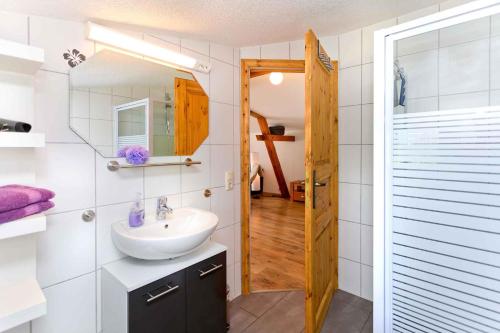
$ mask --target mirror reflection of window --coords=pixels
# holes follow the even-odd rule
[[[115,153],[126,146],[141,146],[150,151],[148,120],[149,99],[139,100],[140,101],[125,104],[114,107],[114,118],[116,129],[115,134],[113,138],[115,143]]]

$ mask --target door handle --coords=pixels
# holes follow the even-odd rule
[[[218,270],[223,267],[223,264],[219,264],[219,265],[212,264],[212,268],[206,271],[201,270],[197,270],[200,272],[200,278],[212,273]]]
[[[147,299],[146,302],[149,303],[170,293],[178,289],[180,285],[176,285],[172,287],[169,286],[171,285],[167,285],[168,289],[158,294],[153,296],[152,294],[148,292],[147,295],[151,297]]]
[[[312,208],[315,209],[316,207],[316,187],[323,187],[327,186],[327,182],[320,182],[316,181],[316,170],[313,170],[313,177],[312,196]]]

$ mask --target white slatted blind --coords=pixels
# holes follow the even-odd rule
[[[146,148],[147,150],[147,136],[145,135],[131,135],[129,136],[118,136],[118,140],[117,145],[119,150],[120,149],[127,146],[136,145],[142,146]]]
[[[404,114],[393,115],[392,239],[392,316],[393,332],[500,332],[500,107]]]

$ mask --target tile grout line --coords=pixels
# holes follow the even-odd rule
[[[262,317],[273,308],[282,300],[287,296],[285,295],[276,301],[270,308],[265,311],[260,315],[257,315],[249,311],[238,305],[238,307],[244,310],[249,313],[255,317],[256,317],[256,320],[254,322],[261,318]],[[252,293],[249,295],[253,294],[257,294],[255,293]],[[249,326],[251,326],[250,324]]]
[[[75,280],[85,276],[93,274],[96,275],[97,273],[97,269],[91,271],[79,274],[70,278],[65,279],[55,283],[42,287],[40,288],[43,290],[57,286],[61,284],[67,283],[67,282]],[[96,298],[96,302],[97,304],[97,300]]]
[[[364,166],[363,155],[362,135],[363,127],[363,119],[362,110],[360,110],[361,114],[361,122],[360,126],[361,130],[361,136],[360,140],[361,144],[360,151],[361,156],[360,159],[361,163],[360,168],[360,183],[359,200],[360,198],[359,213],[360,221],[361,223],[362,209],[362,192],[361,185],[363,182],[363,164]],[[359,294],[361,297],[362,291],[362,267],[361,263],[362,251],[363,246],[361,238],[361,225],[360,223],[359,236],[358,234],[359,239],[360,259],[360,279],[359,285],[360,287]],[[363,74],[362,65],[360,66],[361,72],[361,106],[363,103]],[[363,38],[364,36],[363,31],[361,28],[361,64],[363,61]]]
[[[30,45],[31,45],[31,37],[30,39],[31,30],[30,26],[31,16],[27,16],[27,44]]]
[[[98,151],[94,150],[94,210],[95,214],[94,233],[94,252],[95,250],[94,257],[94,269],[96,273],[95,286],[95,295],[96,309],[95,307],[96,315],[96,332],[99,332],[98,326],[98,322],[97,318],[99,318],[98,306],[99,304],[98,296],[97,292],[98,288],[97,274],[98,264],[98,224],[99,217],[97,214],[97,157],[96,155]],[[89,95],[89,103],[90,101],[90,93]]]
[[[488,101],[488,105],[491,105],[491,99],[492,95],[491,82],[492,62],[492,55],[491,57],[492,50],[492,46],[493,22],[492,17],[490,14],[489,21],[489,34],[488,55]]]
[[[425,96],[419,97],[415,97],[407,98],[408,100],[415,101],[423,100],[427,99],[443,97],[456,96],[481,93],[488,92],[490,91],[488,89],[484,89],[482,90],[478,90],[463,92],[459,92],[450,94],[434,95]],[[355,104],[351,104],[339,105],[339,109],[344,109],[352,107],[359,106],[373,105],[373,101],[372,103]],[[491,91],[500,91],[500,89],[491,89]],[[412,112],[415,113],[419,113],[417,112]]]
[[[254,318],[251,322],[242,329],[242,332],[248,328],[256,322],[260,317],[255,316],[254,314],[250,312],[238,305],[238,310],[242,311],[248,314],[252,317]],[[230,329],[231,329],[231,325],[230,320],[229,318]],[[231,300],[230,302],[232,302]]]
[[[243,333],[252,326],[261,318],[270,311],[277,306],[278,302],[279,303],[286,298],[286,296],[291,292],[285,292],[287,293],[278,300],[269,308],[263,313],[259,316],[257,318],[254,322],[245,328],[242,332]],[[248,310],[247,312],[249,312]]]
[[[373,312],[373,308],[370,312],[369,316],[368,317],[365,321],[365,322],[361,328],[360,333],[362,333],[364,329],[367,325],[370,320],[370,317],[371,319]],[[372,319],[373,321],[373,318]]]
[[[442,49],[465,45],[465,44],[472,43],[480,41],[484,41],[490,37],[485,37],[483,38],[477,38],[470,40],[465,41],[451,44],[443,46],[439,46],[439,38],[438,41],[438,47],[434,48],[424,49],[424,50],[408,53],[402,54],[396,53],[396,57],[398,58],[417,55],[421,53],[427,53],[432,51],[436,51],[441,48]],[[412,36],[413,37],[414,37],[426,34],[426,33],[421,33],[423,34]],[[437,30],[432,30],[434,31],[426,32],[428,33],[433,32],[437,32]],[[410,38],[412,37],[408,37],[406,38]]]
[[[441,47],[440,48],[441,38],[441,30],[440,28],[437,32],[438,36],[437,46],[437,109],[440,110],[441,101],[440,94],[440,61],[441,51],[440,53]]]

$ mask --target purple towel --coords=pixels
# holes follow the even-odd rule
[[[0,213],[24,207],[34,203],[43,202],[52,199],[55,195],[55,193],[49,190],[41,188],[36,188],[27,186],[17,185],[8,185],[4,186],[0,186]]]
[[[42,212],[54,207],[54,203],[50,201],[44,201],[42,202],[34,203],[18,209],[15,209],[3,212],[0,213],[0,224],[8,222],[26,217],[35,214]]]

